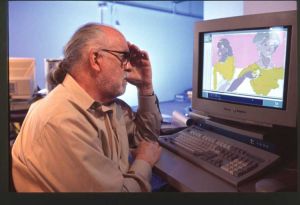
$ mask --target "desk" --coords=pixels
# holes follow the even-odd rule
[[[296,160],[284,163],[280,165],[273,168],[269,169],[263,174],[243,184],[237,188],[233,186],[213,175],[203,169],[198,167],[166,149],[162,147],[162,152],[161,157],[154,167],[153,171],[160,176],[165,180],[173,187],[179,191],[184,192],[255,192],[255,183],[263,178],[272,178],[277,180],[285,184],[286,188],[284,191],[288,191],[292,192],[297,191],[297,169]]]
[[[264,173],[249,181],[244,183],[237,188],[201,168],[196,166],[170,151],[162,147],[162,152],[161,157],[154,167],[153,171],[165,180],[173,187],[179,191],[184,192],[255,192],[255,183],[263,178],[273,178],[285,183],[286,187],[287,187],[285,191],[297,191],[297,168],[296,159],[292,160],[283,160],[281,164],[269,169]],[[186,101],[182,103],[178,102],[164,102],[160,104],[161,113],[168,114],[172,113],[172,109],[182,112],[187,105]]]
[[[29,100],[19,101],[21,100],[15,101],[11,100],[10,103],[10,126],[10,134],[9,132],[10,145],[12,146],[13,143],[16,138],[22,124],[28,111],[30,104]]]
[[[173,187],[179,191],[184,192],[237,192],[237,190],[232,186],[214,176],[202,169],[196,166],[175,154],[171,152],[164,148],[163,147],[160,159],[154,168],[154,172],[161,176],[164,179]]]
[[[21,125],[24,120],[28,111],[29,110],[18,110],[14,111],[10,111],[10,122],[19,122]]]

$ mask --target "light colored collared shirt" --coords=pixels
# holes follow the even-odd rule
[[[68,73],[65,80],[54,89],[44,98],[32,104],[23,123],[19,134],[12,148],[12,167],[13,179],[16,190],[20,192],[118,192],[129,191],[133,192],[150,191],[151,187],[149,183],[151,175],[151,166],[144,160],[135,160],[130,165],[128,160],[130,146],[136,146],[142,138],[158,137],[161,123],[161,116],[157,106],[155,96],[139,96],[139,105],[136,113],[124,102],[117,99],[109,105],[102,105],[94,101],[77,83]]]

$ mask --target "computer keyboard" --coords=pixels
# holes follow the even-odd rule
[[[260,173],[272,165],[279,160],[279,156],[255,147],[229,138],[205,129],[195,125],[194,125],[172,135],[161,136],[159,139],[160,145],[176,153],[180,156],[200,167],[228,182],[233,185],[237,186]]]

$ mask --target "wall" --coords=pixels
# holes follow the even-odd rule
[[[203,19],[206,20],[222,18],[228,17],[237,16],[243,15],[243,1],[204,1],[203,8],[204,6],[203,13]]]
[[[145,12],[145,9],[135,9],[125,6],[117,6],[115,9],[117,10],[116,15],[119,20],[120,25],[117,28],[127,36],[129,41],[133,42],[138,45],[143,49],[147,50],[151,59],[153,71],[153,81],[155,88],[160,100],[161,101],[174,99],[174,94],[182,92],[184,90],[192,87],[192,74],[193,52],[193,29],[194,23],[197,19],[189,18],[163,13],[152,11]],[[129,99],[131,94],[137,90],[134,87],[129,85],[126,92],[122,98]],[[134,12],[134,17],[130,18],[126,18],[130,13],[133,17]]]
[[[297,9],[297,5],[296,1],[244,1],[244,13],[245,15],[262,13],[275,12],[292,10],[296,10]]]
[[[117,19],[120,25],[115,26],[124,33],[128,40],[138,45],[143,49],[147,50],[151,59],[153,70],[153,79],[155,91],[161,101],[172,100],[175,94],[191,87],[193,52],[193,24],[200,19],[180,16],[119,5],[115,5],[112,9],[103,10],[103,22],[106,24],[114,24]],[[41,1],[37,2],[29,1],[9,1],[9,55],[15,57],[32,57],[36,58],[37,71],[36,70],[37,83],[41,88],[45,88],[44,69],[44,58],[58,58],[62,56],[62,49],[74,31],[81,25],[87,22],[101,22],[100,8],[97,1],[79,1],[75,2],[69,1]],[[296,1],[266,1],[262,2],[258,1],[204,1],[204,2],[192,7],[194,12],[198,9],[199,11],[203,9],[203,17],[205,20],[256,13],[295,9],[296,5]],[[131,105],[137,105],[136,91],[135,87],[129,85],[125,94],[121,97]]]
[[[113,19],[110,8],[103,11],[103,23],[110,24],[118,20],[119,25],[115,26],[124,33],[128,40],[137,45],[141,48],[148,51],[151,61],[153,69],[153,78],[154,88],[161,102],[174,99],[174,95],[181,92],[186,89],[191,88],[192,84],[193,40],[193,30],[194,22],[200,20],[195,18],[178,16],[176,15],[118,5],[113,6]],[[77,28],[83,24],[90,22],[101,22],[101,12],[96,1],[79,2],[65,1],[60,2],[56,1],[51,2],[47,1],[29,2],[9,1],[9,56],[14,57],[32,57],[36,58],[36,64],[37,68],[36,72],[37,82],[41,88],[45,88],[44,67],[44,58],[58,58],[62,56],[62,51],[63,47]],[[136,89],[132,86],[128,86],[125,94],[121,97],[131,105],[137,105]],[[202,11],[202,7],[197,8]]]
[[[44,58],[58,58],[62,56],[63,47],[71,36],[78,26],[90,21],[99,21],[99,14],[97,2],[80,2],[76,3],[68,1],[56,2],[45,1],[33,2],[9,1],[9,57],[32,57],[36,59],[36,80],[40,88],[45,88],[44,69]]]
[[[204,9],[203,19],[205,20],[221,18],[236,16],[253,14],[273,12],[282,11],[292,10],[296,10],[297,6],[297,5],[296,1],[204,1],[203,7],[204,7],[203,11]]]

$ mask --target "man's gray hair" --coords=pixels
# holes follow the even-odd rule
[[[101,29],[101,24],[95,23],[88,23],[79,28],[72,36],[64,48],[63,55],[64,53],[64,57],[58,65],[58,67],[53,69],[48,73],[47,77],[48,85],[49,83],[53,89],[57,85],[63,81],[67,73],[73,68],[75,64],[81,61],[83,56],[82,55],[87,48],[91,45],[99,45],[99,48],[103,42],[103,38],[101,38],[101,33],[104,38],[104,33]]]

